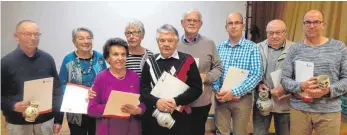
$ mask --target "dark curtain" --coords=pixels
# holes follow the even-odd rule
[[[253,2],[248,2],[250,3],[251,13],[251,19],[250,30],[251,40],[256,43],[258,43],[266,39],[266,26],[269,21],[276,19],[282,19],[283,11],[284,5],[285,7],[285,2],[281,2],[279,1],[275,2],[267,1],[251,1]]]

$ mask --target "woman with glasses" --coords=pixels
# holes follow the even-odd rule
[[[63,86],[63,91],[65,91],[66,85],[68,83],[76,84],[85,86],[90,87],[93,85],[95,76],[100,72],[106,68],[106,64],[102,54],[96,51],[92,50],[92,45],[93,35],[92,31],[86,28],[80,27],[82,28],[77,28],[72,31],[72,40],[76,48],[76,50],[70,53],[64,58],[60,71],[59,76]],[[71,135],[95,135],[95,118],[83,114],[67,113],[68,126],[69,126]]]

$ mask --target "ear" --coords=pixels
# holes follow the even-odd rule
[[[183,28],[184,26],[184,20],[181,20],[181,24]]]
[[[14,37],[16,41],[19,41],[19,36],[18,38],[19,34],[18,33],[14,33]]]

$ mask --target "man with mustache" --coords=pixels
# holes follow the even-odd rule
[[[324,19],[323,13],[318,10],[310,10],[303,16],[303,29],[305,36],[304,40],[299,42],[291,47],[288,51],[283,68],[281,82],[285,90],[286,90],[294,95],[297,93],[305,92],[313,98],[312,102],[308,102],[297,96],[292,96],[290,100],[292,107],[290,111],[290,135],[303,135],[312,134],[313,129],[317,135],[336,135],[340,134],[341,114],[341,102],[339,97],[347,92],[347,49],[344,43],[341,41],[329,38],[323,36],[323,31],[326,26]],[[302,82],[297,82],[295,74],[295,65],[298,60],[313,63],[313,77],[310,78]],[[331,86],[328,88],[319,88],[317,82],[316,75],[328,75],[330,80]]]
[[[290,47],[294,43],[286,39],[286,27],[285,23],[281,20],[271,20],[266,27],[267,39],[257,44],[259,48],[261,55],[263,66],[263,72],[264,74],[262,80],[258,85],[258,90],[255,91],[253,113],[253,123],[254,135],[267,135],[271,121],[273,115],[274,117],[276,134],[281,135],[289,135],[289,108],[290,110],[289,102],[290,94],[286,94],[281,84],[277,85],[273,84],[272,79],[270,75],[273,72],[281,69],[283,65],[284,60],[286,56],[287,51]],[[256,102],[259,97],[259,92],[264,91],[270,90],[271,96],[272,110],[269,115],[263,116],[260,111],[256,106]]]
[[[226,40],[219,44],[217,48],[223,65],[223,73],[221,77],[213,84],[213,89],[216,90],[216,98],[217,100],[215,112],[215,122],[217,130],[217,135],[230,135],[230,122],[232,117],[233,125],[233,134],[240,135],[247,135],[247,127],[251,112],[253,99],[252,94],[253,91],[261,79],[262,74],[261,65],[261,59],[258,48],[255,43],[246,39],[242,37],[242,32],[245,26],[243,23],[243,16],[239,13],[231,13],[226,19],[226,23],[225,28],[229,35],[229,39]],[[231,89],[221,89],[225,77],[230,67],[240,68],[249,71],[247,79],[235,88]]]

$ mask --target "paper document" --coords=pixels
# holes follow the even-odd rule
[[[52,105],[53,87],[53,77],[49,77],[47,78],[39,79],[35,80],[25,81],[24,84],[24,90],[23,101],[35,101],[39,102],[39,107],[38,105],[39,113],[42,114],[52,112]]]
[[[308,62],[296,60],[295,63],[295,80],[298,82],[302,82],[310,78],[311,77],[313,77],[314,65],[314,63],[312,62]],[[311,102],[312,97],[311,97],[305,92],[301,92],[303,93],[298,93],[299,96],[303,98],[302,99],[306,101]]]
[[[224,80],[223,83],[221,90],[230,90],[239,86],[240,85],[247,79],[249,72],[250,71],[234,67],[230,67],[228,70]]]
[[[177,78],[168,73],[164,71],[163,73],[154,87],[151,92],[152,95],[159,98],[173,98],[181,94],[186,91],[189,87],[189,86]]]
[[[138,106],[140,103],[139,99],[140,95],[141,94],[139,94],[124,92],[116,90],[112,90],[110,94],[104,111],[103,116],[104,117],[123,118],[129,118],[131,114],[127,113],[123,113],[121,110],[122,106],[126,104],[135,105],[133,106]]]
[[[280,70],[277,70],[273,72],[270,73],[270,74],[274,87],[276,87],[280,84],[282,72],[282,69],[278,69]]]
[[[67,84],[66,86],[62,104],[61,109],[60,111],[63,112],[76,113],[83,114],[87,114],[88,100],[88,93],[89,87],[84,86],[75,84]]]
[[[195,61],[198,68],[199,68],[200,64],[199,66],[199,58],[194,58]]]

